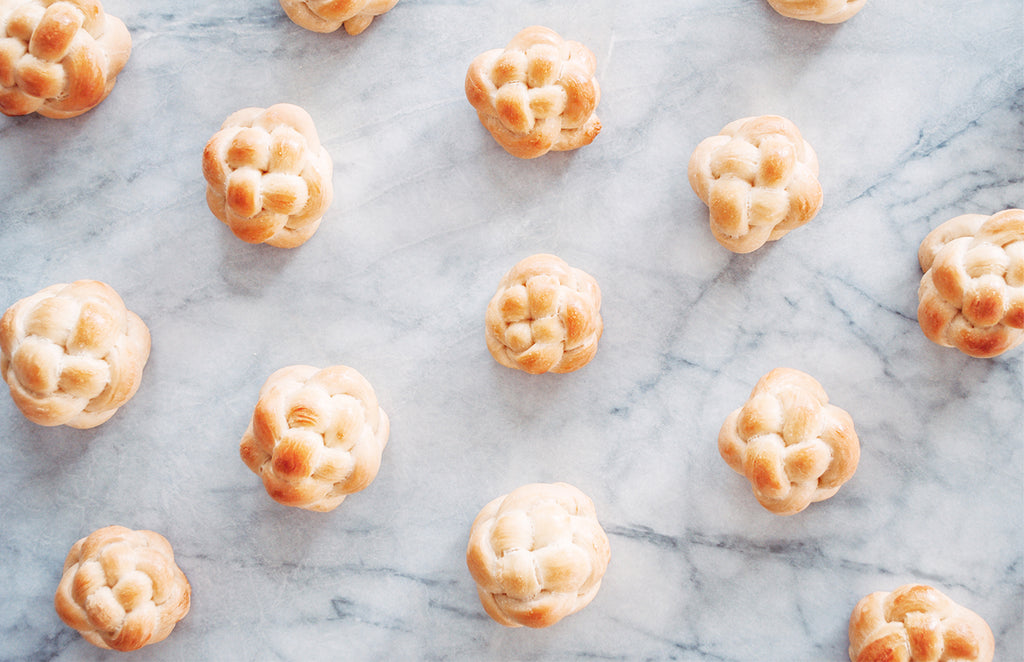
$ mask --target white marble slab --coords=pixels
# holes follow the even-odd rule
[[[120,657],[92,647],[58,620],[51,603],[71,543],[107,523],[153,529],[169,537],[194,590],[193,610],[166,641],[132,654],[134,660],[845,660],[849,611],[863,594],[912,582],[930,583],[986,618],[997,636],[997,661],[1024,660],[1024,371],[1020,349],[993,360],[974,360],[926,341],[916,323],[917,245],[930,228],[961,212],[989,213],[1024,204],[1024,11],[1019,0],[874,1],[845,25],[825,26],[782,18],[761,0],[534,1],[403,0],[359,37],[313,34],[290,23],[274,0],[104,2],[133,32],[134,52],[111,97],[78,119],[0,118],[0,302],[4,307],[52,283],[93,277],[110,283],[150,326],[154,348],[137,397],[104,426],[88,431],[36,427],[0,392],[0,605],[0,660],[99,660]],[[393,425],[377,482],[327,515],[274,504],[237,455],[262,380],[291,363],[356,366],[374,385]],[[463,559],[469,524],[486,501],[525,482],[570,481],[593,497],[613,548],[602,591],[588,608],[547,630],[505,629],[484,616]],[[204,144],[234,109],[284,101],[307,108],[334,160],[336,199],[316,237],[292,252],[243,244],[208,212],[199,162]],[[717,454],[717,429],[762,374],[782,364],[812,373],[855,421],[864,453],[857,474],[835,497],[788,519],[768,514]],[[790,117],[819,152],[826,203],[817,219],[749,256],[732,255],[711,238],[705,208],[687,185],[686,164],[695,145],[734,118],[768,112]],[[468,61],[533,23],[588,44],[598,59],[603,130],[592,146],[521,162],[500,150],[463,97]],[[554,251],[601,283],[606,330],[595,361],[574,375],[534,377],[496,365],[483,344],[483,311],[502,274],[523,256]]]

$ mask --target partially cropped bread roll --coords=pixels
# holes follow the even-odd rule
[[[891,592],[875,592],[860,600],[852,612],[849,625],[849,655],[851,662],[992,662],[994,655],[994,637],[987,623],[976,613],[959,605],[931,586],[907,584]]]
[[[44,426],[65,425],[76,428],[92,428],[106,421],[137,392],[150,350],[150,333],[143,321],[126,307],[120,296],[107,284],[90,279],[53,285],[12,305],[0,319],[0,372],[8,385],[14,402],[29,420]]]
[[[520,261],[504,276],[487,308],[485,319],[485,334],[487,346],[493,357],[503,365],[535,374],[549,372],[562,373],[574,371],[586,365],[595,355],[604,326],[600,313],[601,296],[600,289],[592,276],[569,265],[555,255],[537,254]]]
[[[74,117],[94,108],[109,95],[131,52],[131,37],[122,20],[105,13],[99,0],[0,0],[0,112],[12,116],[35,112],[47,117],[60,119]]]
[[[748,479],[760,504],[774,514],[787,515],[803,511],[810,503],[830,498],[853,476],[859,462],[860,448],[851,417],[847,412],[829,403],[827,394],[815,379],[803,372],[787,368],[776,368],[759,380],[746,403],[728,416],[720,431],[718,444],[721,456],[731,468]]]
[[[498,623],[511,627],[527,626],[534,628],[547,627],[585,607],[596,595],[610,559],[609,541],[597,518],[593,502],[577,488],[563,483],[526,485],[493,500],[480,511],[472,526],[467,551],[467,566],[477,585],[479,598],[486,612]]]
[[[711,229],[716,240],[731,251],[739,253],[751,252],[810,221],[819,211],[824,199],[818,177],[818,160],[814,150],[791,121],[780,116],[761,116],[740,119],[727,124],[718,135],[703,140],[692,154],[688,168],[689,183],[698,196],[709,208]]]
[[[274,247],[291,248],[301,245],[315,233],[333,197],[333,162],[320,141],[312,119],[304,109],[291,104],[277,104],[267,108],[247,108],[231,114],[204,148],[202,166],[207,185],[207,202],[214,215],[228,226],[237,237],[249,243],[266,243]]]
[[[579,42],[563,40],[555,31],[539,26],[523,29],[505,48],[486,51],[472,60],[465,82],[465,91],[481,122],[504,149],[518,158],[535,158],[548,152],[572,150],[591,143],[600,131],[601,125],[595,111],[600,98],[600,88],[595,76],[596,61],[591,51]]]
[[[120,526],[107,526],[76,542],[66,558],[63,574],[55,595],[55,609],[61,619],[91,643],[101,648],[130,651],[164,640],[189,611],[191,588],[184,574],[175,562],[173,550],[166,538],[152,531],[130,529]]]
[[[828,24],[844,22],[860,11],[867,0],[768,0],[769,4],[780,14],[787,17]]]
[[[280,369],[271,375],[262,388],[250,424],[241,441],[240,452],[244,463],[262,479],[266,491],[273,499],[285,505],[323,512],[335,509],[348,495],[365,489],[377,475],[389,433],[389,419],[379,405],[373,389],[364,377],[354,369],[340,365],[322,369],[300,364]]]
[[[306,29],[322,33],[334,32],[343,26],[348,34],[357,35],[366,29],[375,17],[387,12],[397,4],[398,0],[279,0],[282,7],[293,22]]]
[[[1009,209],[990,216],[971,214],[955,217],[937,227],[924,238],[919,250],[919,262],[924,273],[919,288],[918,320],[924,334],[936,344],[956,348],[972,357],[987,358],[1000,355],[1024,342],[1024,209]]]

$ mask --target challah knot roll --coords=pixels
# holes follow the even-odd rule
[[[164,537],[151,531],[130,529],[120,526],[107,526],[76,542],[69,552],[55,597],[55,607],[59,617],[91,643],[101,648],[130,651],[164,640],[189,610],[191,589],[185,575],[175,563],[172,547]]]
[[[709,207],[711,231],[723,246],[736,253],[748,253],[806,223],[818,213],[824,199],[818,179],[818,161],[814,150],[791,121],[780,116],[762,116],[740,119],[727,124],[718,135],[703,140],[692,154],[688,168],[689,183],[697,195]]]
[[[293,22],[306,29],[322,33],[333,32],[343,26],[348,34],[357,35],[366,29],[376,16],[386,13],[396,5],[399,0],[279,0],[282,7]]]
[[[241,441],[240,454],[246,465],[261,478],[268,494],[279,503],[322,512],[333,510],[350,494],[365,489],[376,477],[389,433],[389,419],[378,404],[373,388],[360,373],[346,366],[334,366],[320,370],[312,366],[297,365],[280,369],[271,375],[262,388],[250,424]]]
[[[95,427],[106,421],[137,392],[150,350],[150,333],[143,321],[126,307],[120,296],[107,284],[90,279],[53,285],[12,305],[0,319],[0,370],[15,403],[29,420],[44,426],[66,425],[82,429]]]
[[[987,358],[1002,354],[1024,342],[1024,209],[1009,209],[990,216],[971,214],[955,217],[937,227],[924,238],[919,250],[919,262],[924,273],[919,288],[918,320],[924,334],[936,344],[956,348],[972,357]]]
[[[759,503],[768,510],[779,515],[793,514],[803,510],[811,503],[829,498],[853,475],[859,462],[860,448],[852,420],[847,412],[829,403],[826,392],[814,378],[797,370],[778,367],[761,378],[755,386],[748,401],[729,415],[721,428],[718,441],[720,454],[730,467],[747,478]]]
[[[237,237],[249,243],[266,243],[275,247],[292,248],[301,245],[315,233],[333,197],[333,163],[325,148],[321,145],[312,119],[304,109],[290,104],[278,104],[267,108],[247,108],[231,114],[204,148],[202,167],[207,183],[207,202],[214,215],[228,226]]]
[[[0,112],[12,116],[37,112],[43,116],[60,119],[74,117],[91,109],[105,99],[114,87],[117,77],[129,58],[131,50],[131,37],[122,20],[106,14],[98,0],[0,0]]]
[[[849,625],[849,655],[851,662],[992,662],[994,655],[994,637],[987,623],[976,613],[959,605],[931,586],[907,584],[891,592],[874,592],[860,600],[852,612]]]
[[[787,17],[827,24],[833,24],[846,21],[862,9],[867,0],[768,0],[769,4],[780,14]]]
[[[470,65],[465,82],[466,95],[482,123],[502,147],[515,156],[526,159],[538,157],[550,151],[572,150],[591,143],[602,128],[595,109],[600,99],[600,89],[595,76],[596,62],[592,53],[579,42],[563,40],[557,33],[545,27],[533,26],[523,30],[503,49],[489,50],[476,57]]]
[[[509,627],[547,627],[585,607],[596,596],[610,558],[609,541],[597,519],[593,502],[577,488],[563,483],[526,485],[493,500],[482,509],[472,525],[467,551],[467,566],[477,586],[482,606],[495,621]]]
[[[485,334],[487,346],[493,357],[503,365],[535,374],[547,372],[565,373],[580,369],[594,357],[604,327],[600,313],[601,293],[596,281],[588,274],[569,265],[555,255],[537,254],[520,261],[504,276],[487,308]]]

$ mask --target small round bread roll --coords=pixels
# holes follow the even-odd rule
[[[769,4],[780,14],[787,17],[827,24],[833,24],[846,21],[862,9],[867,0],[768,0]]]
[[[396,5],[399,0],[279,0],[288,17],[296,24],[308,30],[321,33],[334,32],[343,26],[349,35],[358,35],[368,27],[375,17],[386,13]]]
[[[1009,209],[990,216],[971,214],[956,217],[938,226],[925,237],[919,249],[919,262],[924,273],[919,288],[918,322],[925,335],[939,345],[956,348],[969,356],[981,358],[995,357],[1024,342],[1024,209]]]
[[[573,150],[592,142],[602,128],[595,109],[600,99],[600,88],[595,77],[596,61],[591,51],[578,42],[564,40],[554,31],[539,25],[523,29],[505,48],[486,51],[472,60],[465,82],[466,97],[477,112],[481,122],[504,149],[514,156],[525,159],[535,158],[548,152]]]
[[[82,280],[67,284],[55,284],[13,304],[0,319],[0,370],[16,405],[29,420],[44,426],[64,425],[82,429],[95,427],[106,421],[137,392],[150,351],[150,333],[143,321],[126,307],[120,296],[107,284],[92,280]]]
[[[609,541],[597,519],[593,502],[577,488],[563,483],[526,485],[493,500],[482,509],[473,523],[467,550],[467,566],[477,585],[479,597],[486,612],[498,623],[511,627],[527,626],[533,628],[547,627],[585,607],[596,596],[610,558]]]
[[[271,375],[262,388],[250,423],[241,441],[240,454],[246,465],[261,478],[268,494],[279,503],[322,512],[333,510],[350,494],[364,490],[376,477],[389,433],[389,418],[379,406],[373,388],[359,372],[346,366],[333,366],[321,370],[311,366],[297,365],[280,369]]]
[[[191,588],[184,574],[175,562],[172,547],[162,535],[146,530],[133,530],[120,526],[107,526],[74,543],[65,561],[63,574],[55,595],[55,609],[61,619],[91,643],[101,648],[129,652],[164,640],[189,611]]]
[[[852,612],[849,625],[849,657],[852,662],[991,662],[994,656],[994,636],[988,625],[978,614],[955,603],[939,591],[929,586],[907,584],[891,592],[875,592],[860,600]]]
[[[603,330],[603,321],[600,314],[601,294],[596,281],[589,274],[570,266],[554,255],[536,254],[521,261],[504,276],[486,311],[486,344],[493,357],[502,365],[535,374],[549,372],[562,373],[574,371],[586,365],[594,356]]]
[[[810,503],[830,498],[853,476],[859,462],[860,448],[851,417],[847,412],[829,403],[826,392],[815,379],[799,370],[777,367],[759,380],[746,403],[728,416],[721,429],[718,441],[720,454],[730,467],[747,478],[759,503],[768,510],[779,515],[790,515],[804,510]]]
[[[696,194],[709,207],[711,232],[723,246],[736,253],[748,253],[808,222],[818,213],[824,199],[818,179],[818,162],[816,154],[791,121],[780,116],[760,116],[740,119],[727,124],[718,135],[703,140],[692,154],[688,168],[689,182]]]
[[[105,13],[99,0],[4,0],[0,2],[0,111],[9,116],[24,115],[35,112],[47,117],[60,119],[75,117],[95,107],[108,96],[131,53],[131,37],[122,20]]]
[[[214,215],[228,226],[237,237],[249,243],[266,243],[275,247],[292,248],[303,244],[315,233],[333,197],[333,163],[325,148],[321,145],[312,119],[304,109],[291,104],[277,104],[267,108],[247,108],[231,114],[204,148],[202,167],[207,183],[207,202]]]

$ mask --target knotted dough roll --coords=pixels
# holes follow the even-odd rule
[[[109,95],[131,53],[131,37],[122,20],[105,13],[99,0],[0,0],[0,112],[12,116],[36,112],[47,117],[60,119],[74,117],[92,109]]]
[[[596,596],[610,558],[609,541],[597,519],[593,502],[577,488],[564,483],[525,485],[492,501],[481,510],[472,525],[467,551],[467,566],[477,586],[482,606],[494,620],[505,626],[541,628],[549,626],[585,607]]]
[[[787,17],[827,24],[833,24],[846,21],[862,9],[867,0],[768,0],[769,4],[780,14]]]
[[[343,26],[348,34],[357,35],[366,29],[376,16],[386,13],[396,5],[399,0],[278,0],[290,19],[299,26],[312,31],[323,33],[333,32]]]
[[[82,280],[71,283],[53,285],[12,305],[0,319],[0,370],[16,405],[29,420],[44,426],[64,425],[82,429],[95,427],[106,421],[137,392],[150,351],[150,333],[143,321],[126,307],[120,296],[107,284],[92,280]]]
[[[107,526],[76,542],[69,552],[55,597],[55,609],[61,619],[91,643],[101,648],[128,652],[164,640],[189,611],[191,588],[184,574],[176,564],[171,544],[162,535],[146,530],[133,530],[120,526]]]

